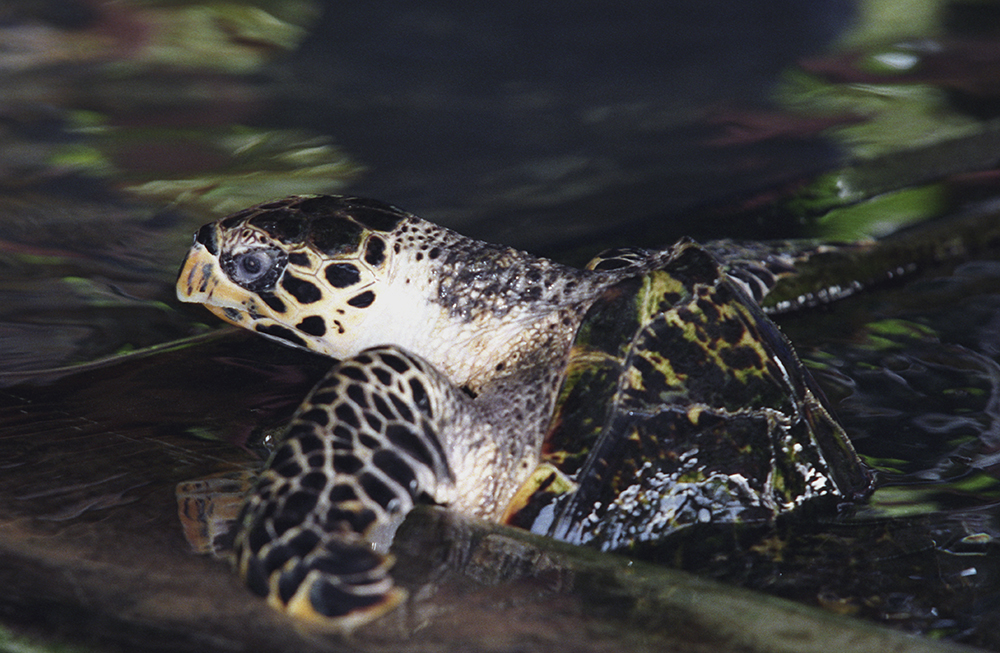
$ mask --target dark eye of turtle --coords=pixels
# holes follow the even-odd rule
[[[283,268],[286,258],[281,250],[273,249],[257,249],[243,252],[231,257],[226,257],[221,261],[226,274],[236,283],[252,291],[260,291],[273,287]]]
[[[259,278],[265,273],[271,262],[270,256],[263,252],[249,252],[238,256],[235,260],[237,273],[241,281],[251,282]]]

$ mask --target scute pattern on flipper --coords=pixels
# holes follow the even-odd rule
[[[579,490],[558,495],[541,493],[510,521],[562,539],[616,549],[659,538],[700,520],[757,521],[770,519],[814,498],[844,500],[867,490],[870,482],[843,433],[805,380],[808,376],[781,334],[708,253],[690,241],[681,241],[665,268],[611,286],[591,308],[579,330],[542,456],[578,483]]]
[[[348,630],[394,607],[405,595],[391,580],[392,557],[386,553],[396,527],[419,496],[442,497],[453,482],[448,462],[437,438],[441,399],[426,382],[436,374],[422,362],[393,346],[368,350],[335,366],[304,402],[251,493],[241,515],[234,545],[237,569],[250,588],[276,607],[325,629]]]
[[[752,297],[764,307],[767,314],[785,313],[803,308],[821,305],[845,298],[859,291],[871,282],[892,278],[902,271],[913,271],[912,261],[906,261],[902,267],[873,265],[864,257],[876,247],[875,241],[864,241],[853,243],[823,243],[811,240],[752,242],[723,239],[706,243],[703,247],[722,263],[722,268]]]

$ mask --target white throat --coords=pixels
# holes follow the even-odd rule
[[[354,353],[370,347],[390,344],[402,347],[423,358],[442,371],[455,385],[475,388],[527,362],[533,350],[544,350],[546,358],[560,355],[559,347],[568,348],[579,319],[578,312],[562,310],[547,304],[531,302],[512,307],[500,316],[486,309],[478,312],[469,319],[463,319],[438,300],[438,270],[433,266],[416,262],[404,252],[397,256],[387,277],[377,292],[378,299],[369,309],[363,322],[355,326],[358,335],[353,339]]]

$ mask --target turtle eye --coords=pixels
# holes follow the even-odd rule
[[[269,249],[257,249],[243,252],[223,261],[223,267],[228,276],[236,283],[250,290],[258,291],[274,284],[281,272],[281,265],[284,261],[284,257],[279,250]]]
[[[262,277],[266,273],[273,263],[272,257],[266,252],[260,251],[242,253],[234,259],[235,266],[236,280],[245,283],[249,283],[257,280]]]

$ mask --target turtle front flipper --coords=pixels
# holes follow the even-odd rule
[[[303,403],[243,508],[234,545],[238,571],[253,591],[268,598],[270,605],[327,630],[348,631],[385,613],[405,598],[405,591],[394,587],[389,573],[394,559],[386,552],[396,529],[419,496],[446,502],[455,483],[439,439],[439,429],[454,407],[456,390],[425,362],[395,347],[382,347],[366,351],[335,366]]]

